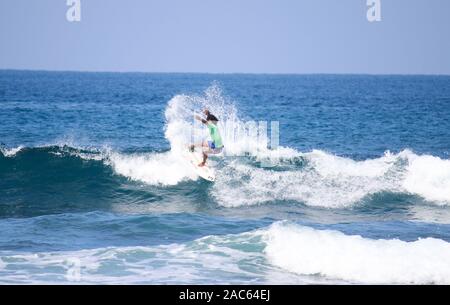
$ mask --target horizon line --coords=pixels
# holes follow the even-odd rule
[[[144,74],[186,74],[209,75],[300,75],[337,75],[348,76],[355,75],[378,76],[450,76],[450,74],[424,73],[380,73],[358,72],[199,72],[161,71],[141,71],[135,70],[125,71],[103,70],[70,70],[62,69],[58,70],[44,69],[29,69],[7,68],[0,68],[0,71],[29,72],[51,72],[82,73],[101,73]]]

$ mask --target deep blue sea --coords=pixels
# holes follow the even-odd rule
[[[11,71],[3,70],[0,76],[0,283],[205,284],[280,284],[338,283],[365,284],[450,284],[450,76],[302,75],[101,73]],[[206,129],[194,124],[193,115],[205,108],[217,116],[225,147],[224,153],[208,160],[216,175],[215,183],[200,179],[180,152],[192,141],[192,130],[207,140]],[[260,137],[248,131],[251,122],[279,122],[279,145],[261,145]]]

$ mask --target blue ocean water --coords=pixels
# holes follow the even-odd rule
[[[157,284],[264,283],[287,284],[327,283],[450,283],[450,76],[170,74],[4,71],[0,72],[0,283],[142,283]],[[185,130],[196,128],[191,115],[206,107],[219,117],[225,145],[225,155],[210,160],[217,180],[213,183],[200,179],[179,152],[191,139]],[[254,135],[229,133],[226,122],[238,129],[253,121],[279,121],[279,147],[259,147]],[[270,168],[262,165],[275,158],[276,162]]]

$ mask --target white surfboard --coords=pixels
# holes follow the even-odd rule
[[[201,153],[197,152],[192,152],[188,151],[183,154],[184,156],[189,162],[192,166],[197,175],[204,179],[208,181],[214,182],[215,180],[215,175],[214,170],[206,165],[201,167],[197,165],[202,162],[202,157]]]

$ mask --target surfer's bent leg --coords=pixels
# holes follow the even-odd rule
[[[214,147],[213,149],[211,145],[207,146],[209,147],[208,149],[203,151],[203,160],[199,165],[200,167],[205,165],[209,154],[220,154],[223,150],[224,146],[223,146],[219,148]]]
[[[206,152],[203,152],[203,161],[197,166],[201,166],[199,167],[205,166],[207,158],[208,158],[208,154],[207,156]]]
[[[201,163],[197,166],[203,167],[201,166],[205,166],[207,158],[208,158],[208,154],[213,152],[215,147],[214,144],[214,142],[210,141],[206,141],[204,142],[203,143],[203,147],[208,148],[203,150],[203,159]]]

